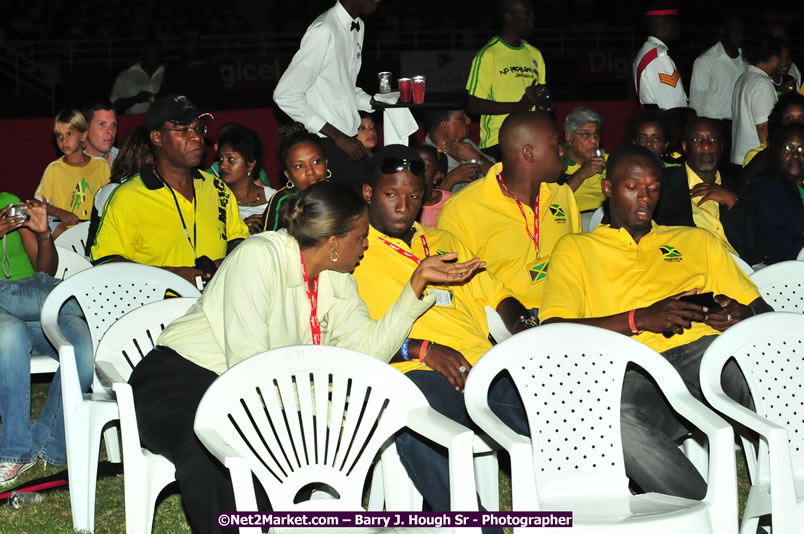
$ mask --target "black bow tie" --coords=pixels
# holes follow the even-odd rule
[[[358,22],[354,21],[353,21],[350,28],[350,31],[360,31],[360,26]]]

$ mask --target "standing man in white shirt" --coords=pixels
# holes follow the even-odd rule
[[[669,109],[687,106],[687,97],[679,71],[668,53],[668,43],[675,41],[679,34],[678,17],[678,8],[658,8],[645,11],[649,29],[649,37],[637,54],[633,63],[633,73],[637,98],[641,104],[648,106],[656,106],[661,109]]]
[[[747,68],[741,49],[744,33],[742,20],[735,16],[728,16],[720,29],[720,41],[704,52],[695,60],[692,74],[690,96],[690,105],[700,117],[731,121],[732,117],[731,101],[736,81]]]
[[[313,21],[302,38],[300,47],[276,86],[273,97],[280,108],[294,120],[303,123],[307,130],[320,136],[328,159],[328,167],[332,172],[333,180],[358,187],[362,184],[368,153],[356,136],[361,121],[359,111],[373,111],[373,98],[355,84],[361,67],[365,24],[360,17],[372,15],[381,0],[339,0],[336,4]]]
[[[110,99],[115,105],[118,111],[130,114],[145,114],[161,88],[165,69],[161,62],[162,58],[162,49],[158,41],[152,40],[144,43],[141,60],[120,73],[114,83],[111,93]]]
[[[736,165],[742,165],[747,152],[767,142],[768,130],[768,118],[777,100],[776,92],[771,77],[776,71],[781,60],[783,42],[767,35],[746,50],[746,55],[751,64],[738,79],[735,86],[732,101],[732,110],[733,114],[731,162]]]

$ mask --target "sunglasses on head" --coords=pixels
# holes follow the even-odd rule
[[[425,170],[425,165],[423,161],[419,160],[410,160],[402,158],[384,158],[380,165],[380,169],[383,174],[392,174],[406,170],[410,170],[415,175],[420,176],[424,174]]]

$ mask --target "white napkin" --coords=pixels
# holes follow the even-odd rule
[[[378,93],[374,95],[374,100],[380,102],[387,104],[392,105],[396,104],[399,100],[400,94],[398,91],[383,94],[382,93]]]
[[[384,144],[387,145],[395,144],[408,145],[408,137],[418,130],[418,124],[408,108],[390,108],[383,111],[383,128]]]

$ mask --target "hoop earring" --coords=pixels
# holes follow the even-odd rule
[[[325,175],[325,180],[329,180],[330,179],[332,175],[332,171],[329,169],[327,169]]]
[[[285,187],[288,189],[292,189],[296,186],[289,180],[288,180]]]
[[[330,258],[333,263],[338,261],[339,259],[339,255],[337,251],[332,251],[330,255]]]

